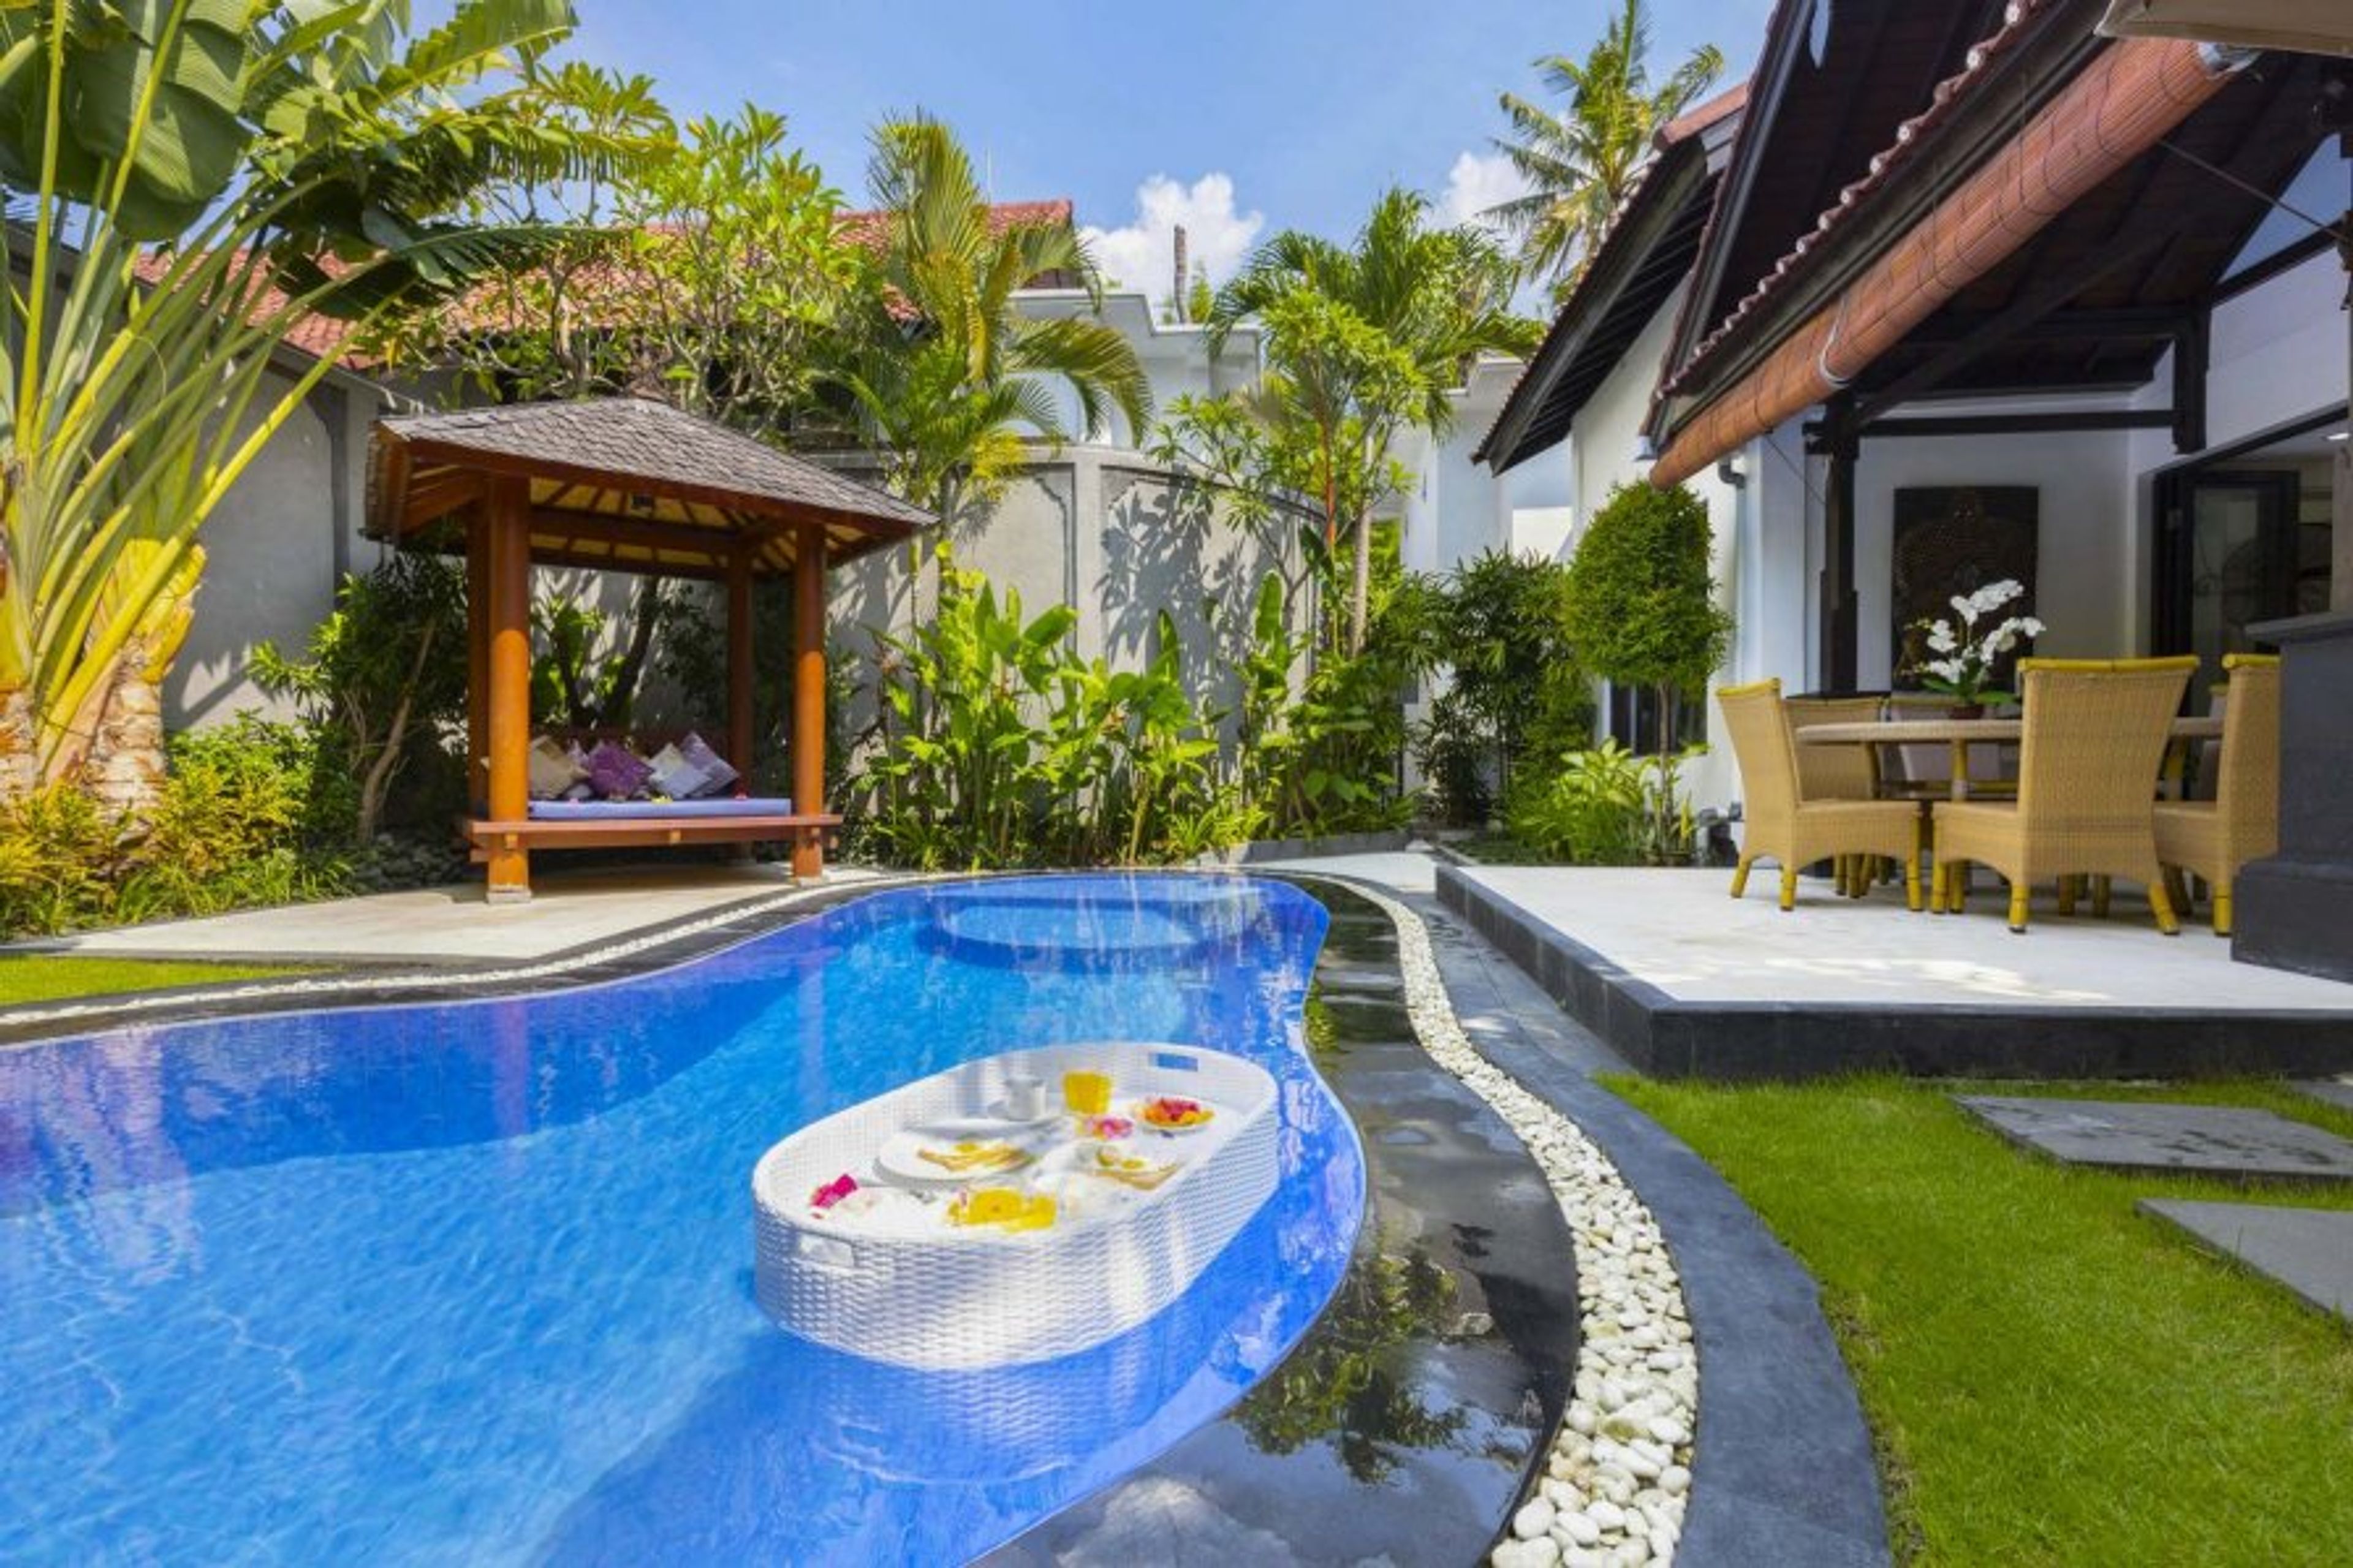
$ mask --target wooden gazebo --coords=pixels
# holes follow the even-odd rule
[[[528,404],[378,421],[372,439],[368,532],[406,548],[453,548],[459,523],[469,568],[470,815],[464,825],[494,901],[528,899],[531,848],[789,840],[797,877],[820,873],[825,833],[839,822],[823,810],[826,576],[828,566],[903,540],[934,519],[914,506],[661,403],[619,398],[586,402]],[[744,801],[722,815],[645,807],[547,821],[535,815],[529,790],[532,566],[575,567],[711,581],[726,584],[729,707],[723,751],[747,780],[754,774],[752,585],[756,577],[792,574],[795,597],[791,800],[768,806]]]

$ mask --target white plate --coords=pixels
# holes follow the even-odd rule
[[[1048,1140],[1045,1127],[995,1120],[959,1120],[902,1130],[889,1139],[876,1155],[877,1171],[892,1180],[921,1186],[951,1186],[1012,1177],[1033,1169]],[[944,1149],[962,1142],[1008,1143],[1031,1156],[1029,1161],[1018,1165],[955,1172],[920,1157],[923,1149]]]
[[[1134,1102],[1125,1113],[1134,1125],[1137,1134],[1148,1132],[1173,1137],[1187,1136],[1206,1131],[1217,1125],[1219,1116],[1224,1114],[1222,1108],[1192,1096],[1175,1097],[1191,1099],[1211,1113],[1208,1120],[1183,1127],[1164,1126],[1147,1120],[1143,1113],[1145,1100]]]

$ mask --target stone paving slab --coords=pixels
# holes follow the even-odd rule
[[[2348,1110],[2353,1110],[2353,1079],[2336,1078],[2298,1082],[2294,1086],[2304,1093]]]
[[[2353,1212],[2321,1209],[2147,1198],[2137,1207],[2278,1282],[2318,1310],[2353,1319]]]
[[[1955,1096],[1960,1105],[2013,1142],[2067,1163],[2160,1174],[2188,1173],[2251,1180],[2353,1181],[2353,1142],[2267,1110],[2224,1107],[2043,1098]]]

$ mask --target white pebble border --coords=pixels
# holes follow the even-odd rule
[[[1484,1100],[1526,1144],[1554,1188],[1574,1238],[1582,1323],[1573,1394],[1535,1496],[1516,1510],[1508,1539],[1493,1552],[1493,1568],[1601,1568],[1672,1563],[1688,1498],[1698,1393],[1697,1358],[1680,1283],[1659,1226],[1611,1163],[1574,1123],[1480,1055],[1455,1016],[1421,917],[1394,899],[1354,880],[1344,884],[1387,912],[1397,928],[1408,1015],[1427,1053]]]
[[[304,980],[259,982],[153,994],[138,994],[56,1006],[0,1010],[0,1025],[11,1027],[103,1016],[128,1025],[130,1014],[182,1012],[193,1005],[263,1001],[287,997],[324,996],[341,999],[430,987],[438,989],[503,985],[559,976],[590,967],[620,961],[744,921],[786,910],[824,894],[872,891],[941,879],[925,875],[889,875],[848,884],[820,884],[727,905],[707,915],[584,952],[496,969],[404,968],[381,973],[336,973]],[[282,962],[332,963],[334,958],[288,953]],[[0,1044],[1,1052],[47,1043],[34,1039]]]

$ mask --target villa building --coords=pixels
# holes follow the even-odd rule
[[[2348,69],[2315,56],[2241,56],[2098,36],[2098,5],[2063,0],[1917,8],[1889,2],[1778,7],[1740,114],[1720,100],[1712,126],[1671,128],[1643,183],[1481,447],[1497,474],[1548,466],[1577,484],[1572,535],[1595,503],[1593,476],[1692,485],[1716,519],[1720,579],[1738,625],[1724,681],[1780,677],[1791,689],[1883,689],[1907,683],[1906,627],[1968,583],[2016,576],[2049,628],[2036,650],[2053,657],[2197,652],[2207,663],[2253,645],[2250,626],[2353,599],[2353,468],[2348,468],[2346,267],[2329,230],[2349,204]],[[1736,784],[1727,766],[1708,766],[1699,779],[1702,804],[1727,805]]]

